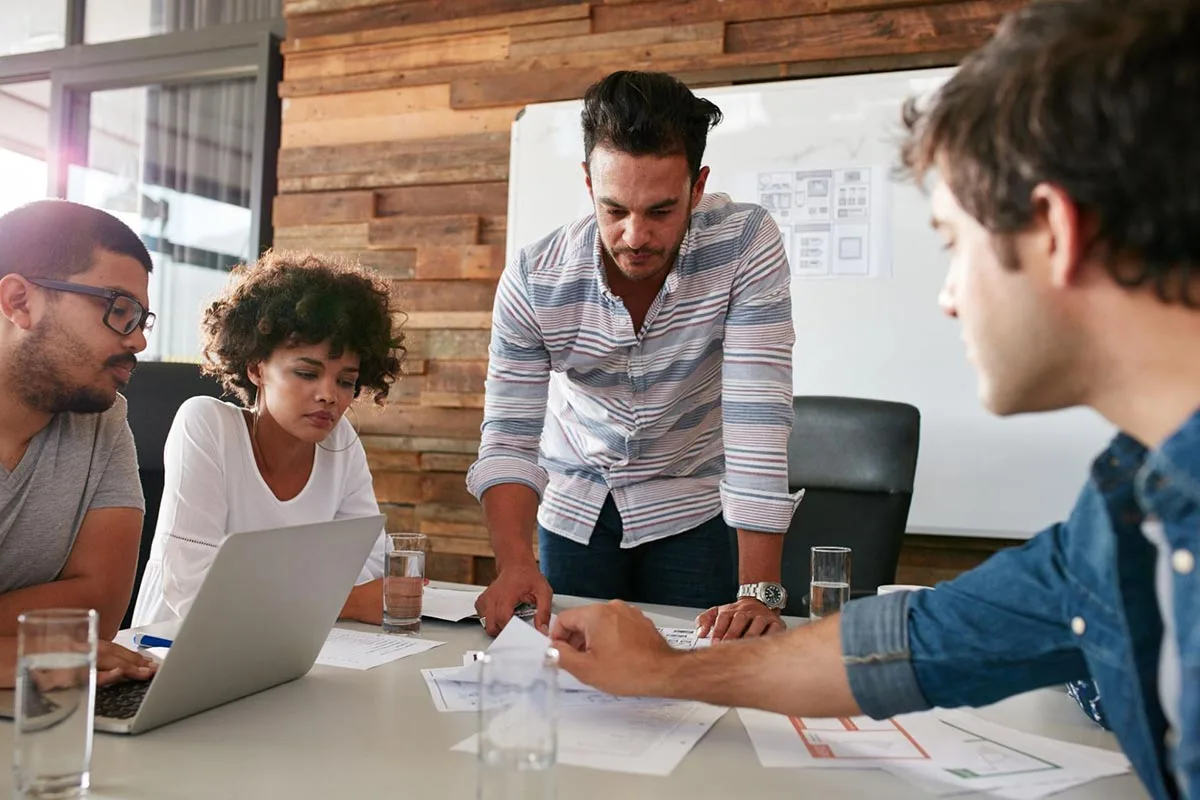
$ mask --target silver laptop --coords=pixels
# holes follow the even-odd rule
[[[173,639],[169,653],[151,682],[126,682],[97,690],[95,730],[134,735],[301,677],[311,669],[361,569],[383,529],[384,516],[375,516],[229,535],[222,542],[190,610]],[[0,715],[13,716],[13,691],[0,692]]]

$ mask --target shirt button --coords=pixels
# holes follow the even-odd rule
[[[1191,552],[1185,549],[1178,549],[1173,552],[1171,560],[1172,566],[1175,572],[1181,575],[1187,575],[1193,572],[1195,565],[1195,557]]]
[[[1086,631],[1086,621],[1080,616],[1075,616],[1071,622],[1071,628],[1074,634],[1081,637]]]

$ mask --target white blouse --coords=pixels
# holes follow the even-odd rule
[[[151,552],[140,587],[132,623],[136,626],[181,619],[186,615],[224,537],[230,533],[268,529],[379,514],[364,449],[348,419],[343,418],[317,450],[308,483],[295,498],[283,501],[276,497],[258,470],[242,409],[211,397],[194,397],[182,404],[175,418],[164,448],[164,488]],[[359,577],[359,584],[383,576],[386,536],[382,532]]]

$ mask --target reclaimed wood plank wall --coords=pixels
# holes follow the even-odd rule
[[[392,529],[420,530],[432,537],[431,578],[486,583],[494,569],[479,507],[464,489],[464,475],[478,448],[492,300],[504,255],[510,123],[524,104],[580,97],[589,84],[617,68],[667,70],[695,87],[799,77],[949,65],[986,39],[1001,15],[1022,0],[591,0],[284,0],[287,25],[275,245],[349,254],[388,276],[407,317],[408,375],[395,387],[386,410],[359,414],[377,494]]]

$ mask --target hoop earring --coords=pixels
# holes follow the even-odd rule
[[[361,439],[359,429],[360,425],[358,419],[355,404],[351,403],[347,411],[355,417],[351,424],[355,433],[355,437],[350,443],[343,447],[337,449],[325,447],[319,442],[316,446],[327,452],[336,453],[344,452],[360,442]]]

